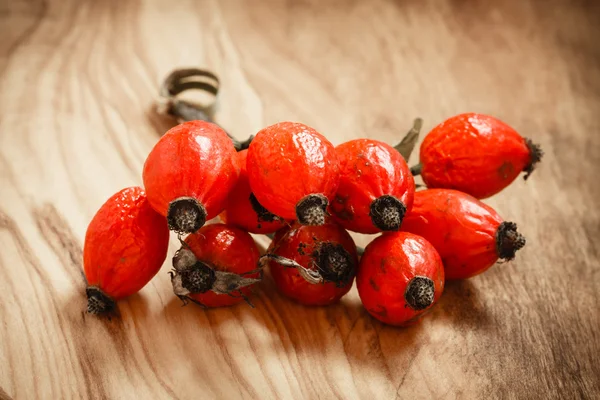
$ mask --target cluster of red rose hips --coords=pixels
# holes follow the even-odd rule
[[[188,121],[169,130],[156,144],[143,166],[144,191],[141,187],[126,188],[110,198],[99,210],[89,225],[85,240],[84,257],[89,313],[111,312],[117,300],[137,292],[157,274],[167,255],[169,229],[178,233],[182,247],[174,254],[171,278],[174,293],[185,302],[190,301],[206,307],[227,306],[249,299],[251,287],[260,282],[267,267],[279,291],[303,305],[333,304],[349,291],[355,278],[362,303],[371,315],[389,325],[411,325],[424,315],[442,295],[445,279],[465,279],[485,271],[499,259],[510,260],[525,243],[513,222],[506,222],[490,207],[478,200],[499,192],[524,171],[529,175],[542,155],[541,149],[494,117],[471,113],[455,116],[438,125],[427,135],[420,149],[420,164],[411,170],[397,148],[373,139],[354,139],[335,147],[316,130],[301,123],[281,122],[258,132],[246,150],[237,151],[226,133],[216,125],[205,121]],[[368,245],[361,256],[347,230],[367,234],[383,233]],[[250,233],[275,235],[269,248],[262,257]],[[416,191],[413,175],[420,173],[428,189]],[[204,225],[207,220],[219,216],[224,223]]]

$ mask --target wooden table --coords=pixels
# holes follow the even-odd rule
[[[600,164],[600,9],[597,2],[573,1],[335,1],[131,1],[19,0],[0,4],[0,312],[0,398],[29,399],[90,398],[268,399],[519,398],[598,398],[600,394],[600,202],[599,168]],[[519,227],[529,240],[514,262],[497,266],[484,275],[467,281],[449,283],[440,304],[418,327],[395,329],[376,322],[362,309],[355,289],[337,306],[307,309],[279,296],[268,279],[253,298],[257,309],[242,306],[206,311],[194,306],[183,307],[171,290],[167,265],[141,293],[119,303],[121,317],[109,321],[86,314],[81,248],[86,226],[97,209],[111,194],[126,186],[141,184],[141,169],[148,151],[171,123],[152,112],[159,84],[173,68],[195,65],[216,71],[223,81],[217,121],[241,139],[278,120],[298,120],[315,127],[337,143],[356,137],[377,138],[392,143],[398,140],[418,115],[425,120],[425,132],[452,114],[469,111],[493,114],[542,145],[547,155],[527,184],[522,179],[487,202]],[[173,237],[170,256],[177,247]]]

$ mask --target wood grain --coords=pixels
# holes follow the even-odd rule
[[[140,1],[9,0],[0,2],[0,286],[0,398],[28,399],[227,398],[293,399],[494,398],[563,399],[600,397],[600,187],[597,176],[600,166],[600,6],[594,1],[329,1]],[[119,304],[120,317],[107,321],[86,314],[80,250],[87,223],[106,198],[123,187],[141,183],[141,167],[154,142],[172,123],[153,114],[153,104],[161,81],[174,67],[197,66],[214,70],[224,82],[216,120],[241,139],[273,121],[299,120],[315,127],[337,143],[356,137],[371,137],[395,143],[417,115],[425,120],[425,131],[453,113],[476,111],[496,115],[543,146],[547,157],[526,184],[521,180],[488,201],[508,220],[516,221],[529,242],[512,263],[499,265],[481,277],[449,284],[439,306],[420,325],[407,329],[388,328],[370,318],[361,307],[355,288],[340,304],[326,308],[304,308],[279,296],[268,278],[254,296],[255,310],[245,306],[206,311],[190,306],[183,308],[171,292],[166,266],[145,289]]]

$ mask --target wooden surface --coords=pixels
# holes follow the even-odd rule
[[[545,399],[599,398],[600,394],[600,213],[598,173],[600,166],[600,8],[595,1],[278,1],[147,1],[1,0],[0,7],[0,399],[104,398],[183,399],[239,398],[328,399],[512,398]],[[121,317],[108,322],[86,314],[81,252],[85,227],[99,206],[115,191],[141,182],[141,169],[147,152],[172,122],[157,117],[152,111],[159,84],[172,69],[184,66],[206,67],[218,73],[223,83],[217,122],[241,138],[279,120],[297,120],[316,127],[336,144],[355,137],[372,137],[395,143],[418,115],[424,119],[426,131],[448,116],[468,110],[495,114],[544,147],[546,158],[526,184],[522,179],[489,201],[507,220],[516,221],[529,241],[513,263],[498,265],[487,274],[467,281],[449,283],[439,306],[420,325],[407,329],[388,328],[370,318],[361,307],[355,288],[338,306],[306,309],[278,296],[268,279],[254,297],[256,310],[243,305],[206,312],[194,306],[182,307],[171,291],[167,265],[142,292],[119,304]]]

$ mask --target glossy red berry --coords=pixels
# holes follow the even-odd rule
[[[298,221],[305,225],[319,225],[325,222],[326,210],[327,206],[334,196],[338,185],[339,175],[339,166],[333,145],[323,136],[312,128],[300,123],[282,122],[260,130],[250,145],[247,158],[247,168],[252,191],[260,203],[271,212],[285,219]]]
[[[143,190],[139,187],[130,187],[120,191],[108,199],[101,207],[90,222],[86,233],[83,254],[84,271],[88,284],[86,292],[88,297],[88,312],[98,314],[108,312],[115,308],[115,301],[135,293],[141,289],[154,277],[161,267],[166,257],[169,238],[169,232],[165,218],[156,212],[150,205]]]
[[[261,274],[258,268],[259,250],[251,236],[246,232],[239,228],[222,224],[211,224],[203,227],[197,232],[186,237],[184,243],[173,258],[173,269],[171,276],[174,293],[185,302],[189,300],[200,305],[208,307],[217,307],[233,305],[248,299],[251,287],[260,280]]]
[[[468,113],[452,117],[435,127],[425,138],[420,149],[421,174],[426,185],[430,188],[447,188],[459,190],[481,199],[494,195],[514,181],[521,171],[526,171],[525,180],[529,176],[543,155],[541,148],[519,134],[512,128],[503,122],[491,116],[473,113]]]
[[[444,269],[439,255],[428,241],[419,236],[403,232],[386,233],[375,239],[367,246],[361,259],[357,279],[357,289],[363,305],[372,316],[386,324],[403,326],[415,323],[436,303],[442,294],[444,287]]]
[[[342,144],[336,147],[336,151],[340,166],[340,182],[335,198],[330,207],[337,222],[345,228],[357,232],[369,234],[385,231],[393,231],[398,230],[405,214],[412,206],[415,187],[414,180],[408,166],[402,156],[392,147],[380,141],[368,139],[357,139]]]
[[[422,236],[432,244],[441,256],[445,269],[446,279],[465,279],[481,273],[488,269],[499,259],[512,260],[516,252],[525,245],[525,238],[517,232],[516,223],[506,222],[490,207],[470,195],[450,189],[429,189],[415,193],[415,200],[411,212],[406,215],[401,229]]]
[[[235,150],[231,141],[223,130],[216,125],[205,121],[191,121],[176,126],[168,131],[158,142],[151,151],[145,163],[143,171],[143,179],[150,203],[155,210],[167,217],[170,229],[182,233],[194,232],[204,225],[205,221],[215,217],[224,209],[227,197],[237,182],[239,170],[235,155]]]
[[[273,233],[285,226],[285,221],[270,212],[260,204],[252,192],[249,184],[246,165],[248,151],[244,150],[237,153],[238,162],[240,166],[240,175],[236,186],[229,196],[225,210],[220,215],[221,219],[227,224],[237,226],[249,232],[261,234]]]
[[[358,258],[355,245],[351,237],[343,228],[336,224],[330,223],[318,226],[303,226],[297,223],[288,230],[279,232],[264,257],[268,262],[271,274],[276,286],[281,293],[304,305],[327,305],[336,302],[349,291],[353,283],[358,263]]]

